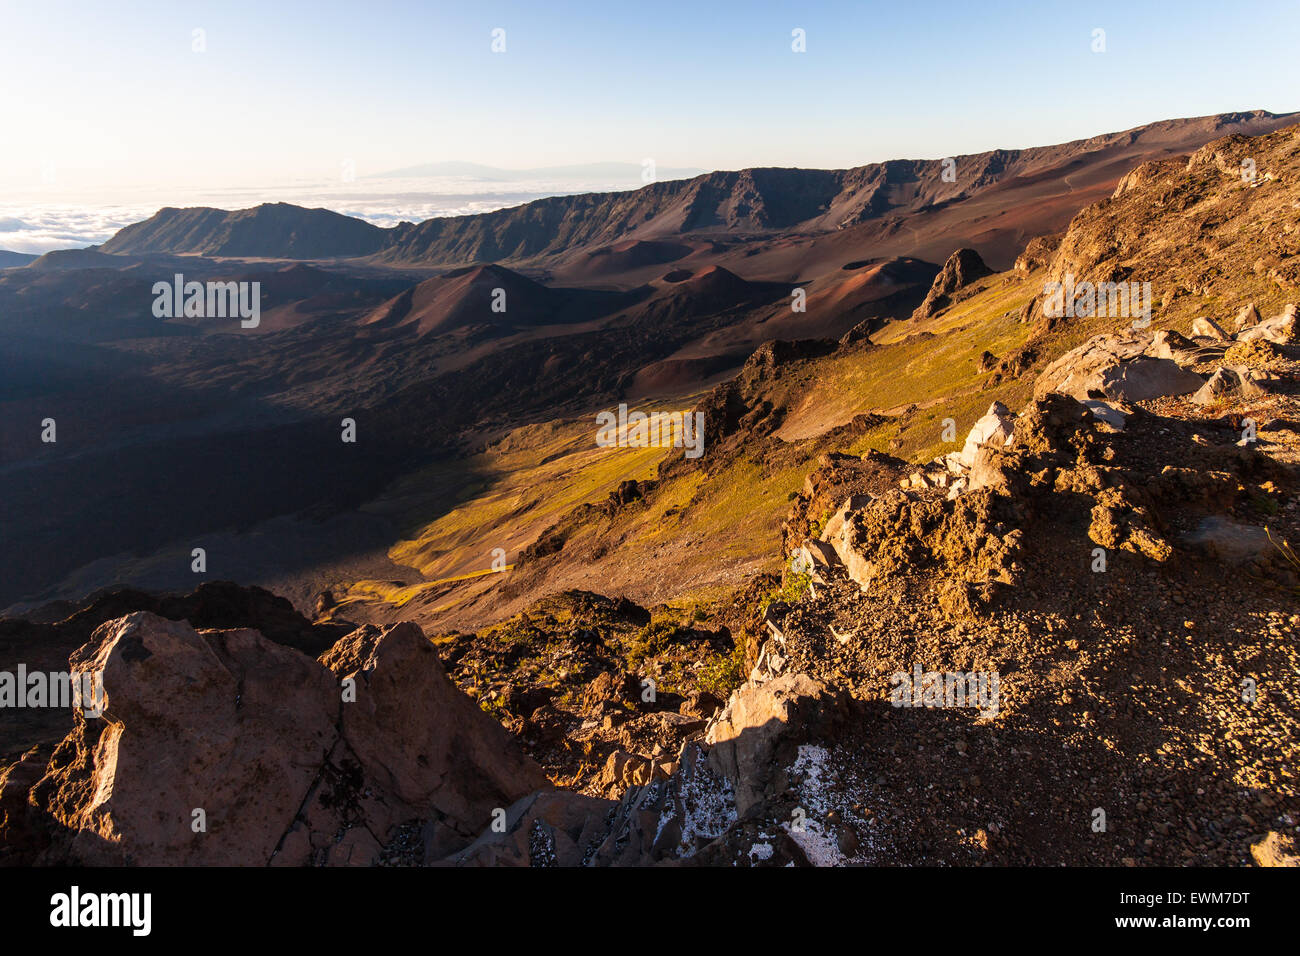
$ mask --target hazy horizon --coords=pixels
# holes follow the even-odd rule
[[[272,202],[324,208],[383,226],[444,216],[467,215],[494,211],[551,196],[640,188],[641,180],[630,176],[624,181],[601,180],[513,179],[485,180],[462,176],[436,176],[401,178],[378,175],[346,181],[341,178],[279,183],[263,187],[191,188],[145,186],[119,190],[110,201],[71,197],[54,185],[24,195],[10,192],[0,195],[0,250],[32,254],[102,243],[121,227],[146,219],[165,207],[209,206],[234,210]]]
[[[463,160],[440,160],[411,167],[358,174],[349,160],[342,163],[338,175],[244,186],[122,185],[110,190],[69,187],[54,174],[37,184],[0,193],[0,250],[35,255],[54,250],[80,248],[104,242],[123,227],[148,218],[164,207],[208,206],[233,210],[274,202],[324,208],[386,227],[405,221],[485,213],[553,196],[637,189],[646,184],[643,164],[606,159],[539,169],[502,167]],[[686,178],[715,170],[702,167],[656,167],[653,171],[655,181]],[[433,167],[466,167],[456,175],[402,175]],[[925,159],[966,155],[958,150],[930,157],[891,155],[882,159]],[[1109,128],[1075,136],[1062,143],[1123,130]],[[1191,114],[1187,117],[1157,117],[1136,125],[1210,114]],[[1044,141],[1006,149],[1058,145]],[[1223,112],[1244,112],[1265,107],[1253,106]],[[472,175],[472,172],[506,174],[499,176]],[[752,163],[727,169],[756,168]],[[1283,115],[1292,110],[1268,110]],[[812,166],[827,169],[848,167]]]

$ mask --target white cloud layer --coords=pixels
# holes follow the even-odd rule
[[[305,183],[262,189],[232,189],[182,195],[156,195],[154,190],[142,190],[113,201],[71,201],[53,184],[24,196],[0,197],[0,250],[38,254],[56,249],[79,248],[104,242],[124,226],[146,219],[164,206],[213,206],[226,209],[246,208],[266,202],[284,202],[311,207],[322,207],[387,227],[403,222],[487,212],[555,195],[640,188],[641,181],[588,182],[525,180],[510,182],[493,182],[461,177],[428,177],[419,179],[358,179],[351,182]]]

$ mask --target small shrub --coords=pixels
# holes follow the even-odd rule
[[[725,701],[733,691],[743,684],[746,676],[745,672],[744,645],[738,645],[728,654],[718,654],[708,661],[699,674],[698,687]]]
[[[812,580],[810,572],[796,569],[792,558],[787,568],[780,586],[769,591],[761,600],[759,604],[759,613],[765,613],[770,605],[778,601],[786,603],[793,603],[799,600],[808,592]]]

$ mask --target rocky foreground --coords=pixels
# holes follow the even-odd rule
[[[361,627],[343,637],[316,659],[246,628],[201,630],[145,611],[104,622],[70,659],[74,673],[102,672],[105,691],[103,718],[74,713],[75,726],[50,754],[36,746],[0,774],[4,863],[61,865],[553,865],[649,863],[724,852],[721,838],[756,798],[752,785],[736,795],[726,775],[776,762],[777,726],[793,717],[812,727],[806,695],[812,683],[784,680],[765,691],[738,698],[732,723],[717,731],[707,757],[696,741],[683,747],[671,777],[612,801],[556,789],[502,726],[448,680],[433,644],[413,625]]]
[[[786,534],[792,560],[782,587],[753,602],[747,678],[724,703],[708,692],[648,694],[645,676],[728,636],[727,629],[660,628],[660,646],[650,646],[642,608],[575,594],[564,617],[538,610],[527,625],[545,634],[545,659],[583,691],[563,700],[552,688],[481,684],[488,649],[505,669],[538,652],[506,648],[500,632],[429,640],[414,624],[357,627],[315,656],[248,628],[199,628],[143,610],[104,620],[70,656],[73,672],[102,672],[106,694],[102,719],[74,714],[74,725],[52,752],[38,745],[0,774],[5,862],[49,864],[444,865],[1245,864],[1294,864],[1300,736],[1295,557],[1281,541],[1297,537],[1295,454],[1300,442],[1289,418],[1262,421],[1253,440],[1240,439],[1237,421],[1188,420],[1121,393],[1081,401],[1051,388],[1017,414],[993,407],[959,455],[918,473],[889,456],[826,455],[792,507]],[[327,635],[277,622],[267,628],[306,649]],[[640,626],[640,653],[618,656],[619,633]],[[447,668],[480,696],[482,706],[448,678]],[[1090,363],[1106,342],[1091,342],[1078,353]],[[1127,351],[1112,363],[1145,361]]]
[[[218,584],[172,599],[125,591],[0,627],[7,657],[23,648],[51,667],[65,655],[74,674],[102,674],[102,716],[43,710],[6,728],[5,749],[24,744],[0,774],[0,859],[9,864],[398,865],[1294,864],[1298,815],[1300,561],[1286,541],[1300,539],[1296,307],[1265,320],[1245,305],[1234,323],[1201,325],[1192,338],[1137,328],[1096,336],[1047,366],[1017,414],[995,402],[957,450],[920,469],[880,452],[823,455],[789,510],[782,580],[756,579],[725,614],[672,623],[628,601],[570,592],[479,634],[426,635],[417,627],[312,623],[268,592]]]

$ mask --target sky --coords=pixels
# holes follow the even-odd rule
[[[772,165],[837,168],[896,158],[928,158],[1061,142],[1166,118],[1260,108],[1282,113],[1300,108],[1300,2],[1262,2],[986,3],[912,2],[549,2],[543,3],[225,0],[219,3],[0,0],[0,194],[44,203],[120,204],[248,189],[271,198],[297,184],[357,180],[390,170],[451,159],[518,168],[609,161],[717,169]],[[493,52],[493,30],[504,30],[504,52]],[[792,50],[794,30],[803,30],[806,51]]]

